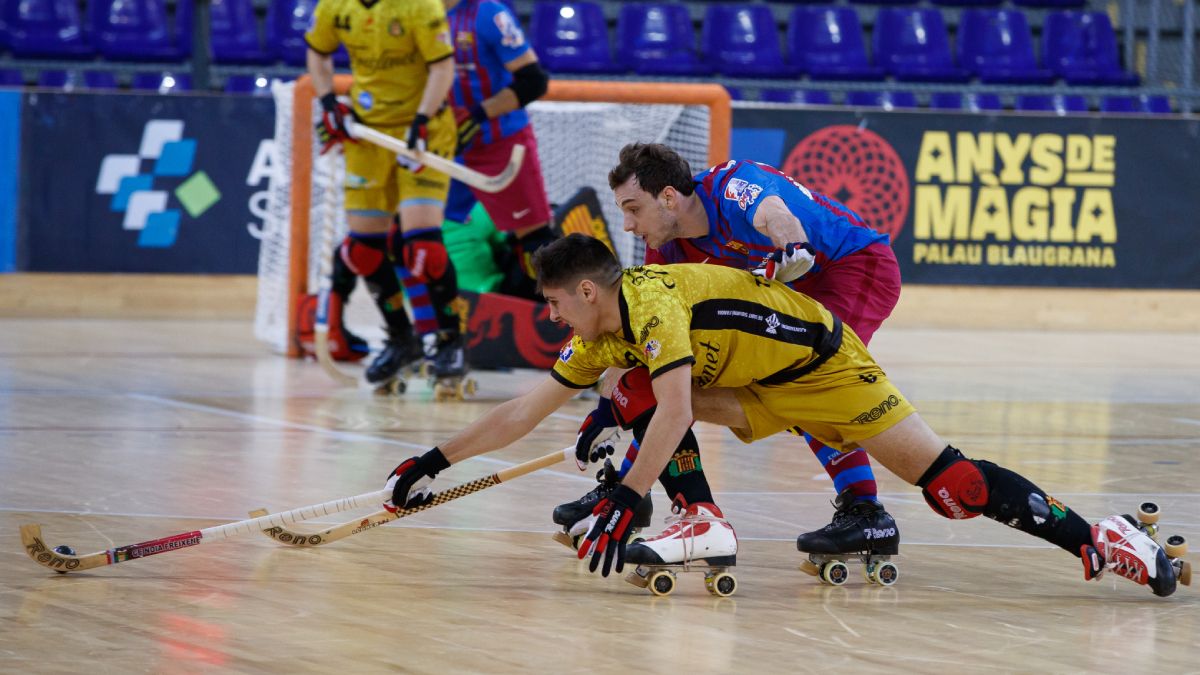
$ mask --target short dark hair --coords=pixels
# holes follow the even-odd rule
[[[693,175],[688,162],[676,152],[666,145],[654,143],[632,143],[623,147],[619,154],[619,162],[609,173],[609,184],[611,190],[629,180],[630,176],[636,176],[640,187],[655,198],[669,185],[685,196],[694,193]]]
[[[619,284],[622,271],[620,264],[606,244],[597,239],[578,233],[573,233],[537,250],[533,257],[532,262],[536,275],[539,292],[547,287],[568,289],[572,294],[576,285],[583,279],[589,279],[601,286],[615,287]]]

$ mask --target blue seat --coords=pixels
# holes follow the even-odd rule
[[[965,108],[973,112],[992,111],[1001,111],[1004,107],[999,95],[994,93],[978,93],[972,92],[964,95]]]
[[[1138,97],[1141,108],[1144,112],[1156,114],[1172,114],[1172,110],[1169,97],[1160,95],[1142,95]]]
[[[7,22],[7,8],[12,0],[0,0],[0,50],[8,48],[10,43],[10,29]]]
[[[227,93],[249,94],[255,96],[271,96],[270,80],[264,75],[258,75],[231,75],[226,78],[223,89]]]
[[[180,0],[176,3],[174,16],[169,16],[164,0],[91,0],[89,11],[96,49],[105,57],[117,60],[156,61],[181,61],[191,55],[192,39],[192,0]]]
[[[9,68],[0,68],[0,87],[24,87],[24,77],[22,73],[19,69]]]
[[[712,73],[712,68],[701,60],[696,49],[696,39],[687,8],[680,4],[633,3],[621,5],[617,26],[619,60],[628,68],[640,74],[655,75],[699,75]]]
[[[723,85],[732,100],[747,100],[744,91],[739,87],[727,85]]]
[[[792,63],[816,80],[883,80],[883,69],[869,64],[862,30],[857,12],[853,8],[837,6],[799,7],[791,12],[787,33],[787,45]]]
[[[941,12],[935,9],[923,8],[884,8],[879,10],[873,32],[874,51],[877,62],[890,74],[902,81],[962,82],[968,79],[966,71],[954,65],[952,58],[947,31]]]
[[[886,109],[901,108],[918,108],[915,95],[911,92],[901,91],[851,91],[846,93],[846,104],[850,106],[867,107],[878,107]]]
[[[1053,81],[1054,74],[1037,66],[1031,31],[1025,14],[1019,11],[969,9],[962,13],[958,28],[958,49],[959,63],[986,83],[1017,84],[1046,84]]]
[[[849,0],[853,4],[884,5],[909,5],[916,4],[919,0]]]
[[[294,66],[306,66],[307,45],[303,39],[311,22],[317,0],[270,0],[268,7],[266,21],[266,51],[270,57],[283,60],[286,64]],[[344,46],[340,46],[333,56],[335,65],[344,67],[349,65],[349,56]]]
[[[271,58],[262,45],[252,0],[210,0],[210,42],[213,61],[217,63],[231,63],[254,64],[267,62]]]
[[[1015,110],[1030,111],[1054,112],[1060,115],[1075,112],[1088,112],[1088,107],[1086,99],[1083,95],[1018,95],[1015,100]]]
[[[1132,96],[1105,96],[1101,98],[1100,107],[1100,111],[1107,113],[1138,113],[1142,112],[1139,102]]]
[[[1060,8],[1069,7],[1074,8],[1086,6],[1088,0],[1014,0],[1014,4],[1019,6],[1036,7],[1055,7]]]
[[[77,4],[74,0],[7,0],[3,8],[6,27],[5,34],[9,48],[16,57],[49,58],[78,58],[92,55],[94,50],[90,42],[85,38],[83,24]]]
[[[114,90],[118,88],[116,78],[114,73],[109,71],[84,71],[82,74],[83,83],[85,88],[97,90]]]
[[[131,82],[131,88],[135,90],[150,90],[165,94],[192,90],[192,85],[190,74],[177,74],[169,72],[140,72],[133,75]]]
[[[779,78],[796,76],[800,72],[798,68],[784,62],[780,44],[778,31],[770,6],[754,4],[718,4],[707,7],[702,31],[702,52],[710,64],[724,75],[735,77]]]
[[[1047,14],[1043,24],[1043,59],[1047,66],[1070,84],[1133,86],[1140,80],[1136,74],[1124,71],[1119,64],[1116,37],[1108,15],[1101,12],[1078,12],[1060,11]]]
[[[932,0],[933,5],[968,7],[966,6],[983,7],[1000,6],[1004,0]]]
[[[930,103],[929,107],[933,109],[952,110],[961,110],[963,107],[963,98],[962,94],[955,92],[933,92],[930,97]]]
[[[530,24],[533,44],[543,65],[553,72],[596,73],[611,73],[622,72],[626,69],[612,60],[606,22],[600,5],[586,0],[564,2],[539,2],[535,4]]]
[[[829,91],[821,90],[781,89],[770,88],[761,90],[761,99],[766,102],[787,103],[810,105],[829,105],[833,102]]]
[[[76,82],[78,78],[75,74],[65,70],[50,69],[41,71],[38,76],[37,86],[49,88],[74,88],[78,85]]]

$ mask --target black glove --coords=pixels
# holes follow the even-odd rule
[[[358,119],[352,108],[339,101],[334,93],[328,93],[320,98],[320,102],[323,109],[321,120],[316,124],[316,130],[322,145],[321,154],[325,154],[333,146],[344,141],[356,142],[350,135],[346,125],[347,118]]]
[[[603,556],[604,562],[602,576],[607,577],[615,562],[615,570],[618,574],[623,571],[627,541],[632,533],[631,523],[637,506],[643,497],[624,485],[620,483],[608,497],[600,501],[593,510],[596,520],[584,541],[579,545],[578,556],[582,560],[588,553],[592,553],[588,571],[595,572]]]
[[[428,486],[439,472],[451,466],[439,448],[435,447],[420,457],[413,457],[403,462],[390,473],[384,489],[392,489],[392,497],[383,503],[384,508],[393,513],[402,508],[412,508],[426,504],[432,499],[433,494]]]
[[[409,129],[406,141],[407,147],[414,152],[424,152],[427,148],[429,116],[417,113],[414,118]]]
[[[482,125],[488,121],[489,117],[481,104],[477,104],[470,109],[469,116],[464,117],[459,123],[457,130],[458,134],[455,155],[460,155],[472,144],[479,133]]]
[[[575,455],[578,467],[581,471],[586,470],[589,462],[597,462],[614,453],[615,443],[619,438],[619,426],[614,414],[611,399],[604,397],[600,397],[596,408],[587,417],[582,424],[577,435]]]

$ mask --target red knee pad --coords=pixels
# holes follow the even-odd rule
[[[440,279],[445,276],[449,260],[447,250],[439,235],[438,239],[413,238],[404,240],[403,251],[403,259],[405,267],[416,281],[423,283],[429,283]]]
[[[371,247],[351,237],[346,237],[338,249],[338,254],[350,269],[357,275],[365,278],[373,274],[384,261],[385,251]]]
[[[652,415],[657,403],[653,393],[649,371],[644,367],[638,367],[629,371],[622,376],[611,393],[612,406],[618,423],[625,429],[631,429],[637,423]]]
[[[944,468],[924,485],[923,494],[927,502],[934,511],[947,518],[958,519],[969,519],[981,515],[987,504],[989,493],[986,478],[975,463],[965,458],[959,457]]]

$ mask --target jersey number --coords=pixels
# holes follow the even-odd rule
[[[334,21],[334,27],[339,30],[350,31],[351,29],[350,17],[347,15],[336,15]]]

